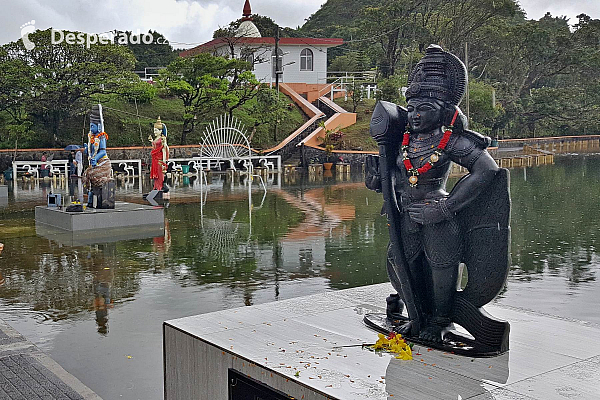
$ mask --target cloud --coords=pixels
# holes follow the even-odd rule
[[[50,28],[81,31],[92,33],[108,32],[114,29],[145,32],[150,29],[160,31],[177,47],[184,47],[205,42],[211,39],[213,31],[241,17],[244,0],[105,0],[101,1],[91,0],[63,0],[57,1],[35,0],[8,0],[7,12],[0,14],[0,44],[16,40],[20,37],[20,25],[35,19],[37,30]],[[281,7],[281,0],[252,0],[253,13],[269,16],[283,26],[295,27],[304,23],[304,19],[319,9],[324,0],[297,0],[288,2],[285,7]]]
[[[570,24],[574,24],[578,22],[576,16],[582,13],[584,13],[596,19],[600,18],[600,1],[596,0],[575,0],[571,1],[559,0],[519,0],[519,2],[527,14],[527,18],[532,19],[539,19],[549,12],[554,16],[566,16],[569,20]]]

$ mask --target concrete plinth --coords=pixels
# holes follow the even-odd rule
[[[139,240],[164,236],[164,225],[144,225],[132,227],[108,228],[97,230],[88,230],[68,231],[40,223],[36,223],[36,234],[40,236],[58,243],[62,245],[71,247],[92,245],[93,244],[110,243],[129,240]]]
[[[4,198],[8,198],[8,186],[0,185],[0,199]]]
[[[335,167],[336,173],[341,174],[350,174],[351,168],[350,164],[339,163],[335,165]]]
[[[41,224],[47,226],[60,230],[68,232],[77,232],[95,230],[100,235],[105,230],[128,228],[134,229],[149,226],[164,228],[164,209],[161,207],[155,207],[123,202],[115,202],[115,209],[87,209],[83,212],[67,212],[62,208],[37,206],[35,210],[36,227]]]
[[[496,305],[486,306],[487,312],[511,323],[510,351],[498,357],[476,359],[442,352],[414,345],[412,361],[399,360],[389,353],[377,353],[361,345],[375,343],[378,335],[363,324],[363,314],[370,312],[384,312],[385,297],[393,291],[390,284],[380,284],[190,317],[165,322],[163,328],[164,336],[165,400],[188,399],[235,400],[235,385],[253,385],[269,392],[260,398],[321,400],[330,399],[350,400],[359,399],[449,399],[564,399],[566,392],[570,398],[600,399],[600,342],[591,338],[600,337],[600,327],[593,324]]]
[[[312,174],[317,175],[322,174],[324,169],[323,164],[311,164],[308,166],[308,170],[309,174]]]

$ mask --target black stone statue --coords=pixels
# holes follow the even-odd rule
[[[467,120],[458,107],[467,86],[467,74],[464,64],[455,56],[432,44],[410,75],[406,95],[407,109],[388,102],[378,102],[371,120],[371,134],[379,146],[379,157],[370,157],[367,161],[366,185],[370,189],[383,193],[385,214],[388,220],[390,239],[387,260],[387,272],[396,292],[387,298],[387,315],[370,314],[365,317],[365,323],[383,332],[393,330],[414,341],[430,346],[473,356],[491,356],[508,350],[509,324],[491,317],[481,308],[495,297],[505,284],[509,265],[509,225],[510,203],[508,188],[508,171],[499,168],[486,149],[491,139],[467,129]],[[464,167],[470,172],[458,181],[449,194],[445,189],[452,161]],[[464,290],[457,289],[460,263],[466,266],[468,281]],[[454,324],[462,325],[473,337],[458,334]],[[408,318],[402,315],[406,305]]]

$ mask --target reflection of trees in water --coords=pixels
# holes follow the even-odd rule
[[[600,264],[597,251],[599,244],[598,227],[600,223],[600,216],[597,211],[600,207],[600,156],[573,158],[556,158],[556,165],[516,170],[511,170],[511,195],[513,204],[512,215],[512,258],[511,279],[530,280],[543,278],[543,274],[561,275],[566,278],[570,287],[576,287],[583,282],[594,281]]]
[[[10,259],[8,265],[2,266],[6,280],[4,285],[0,287],[0,295],[6,303],[19,307],[24,304],[29,308],[40,313],[45,319],[60,320],[95,308],[95,301],[98,285],[103,284],[110,287],[111,298],[115,303],[132,296],[139,290],[139,280],[131,269],[119,267],[115,261],[115,244],[68,249],[54,245],[51,241],[37,240],[35,253],[26,253]],[[11,248],[32,238],[18,238],[9,240]]]

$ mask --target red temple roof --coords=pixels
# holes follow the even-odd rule
[[[198,46],[179,53],[180,57],[186,57],[213,50],[230,43],[245,45],[275,45],[275,38],[271,37],[261,37],[257,38],[253,37],[238,37],[236,38],[217,38]],[[341,46],[345,41],[340,38],[280,38],[279,45],[289,45],[331,47]]]

